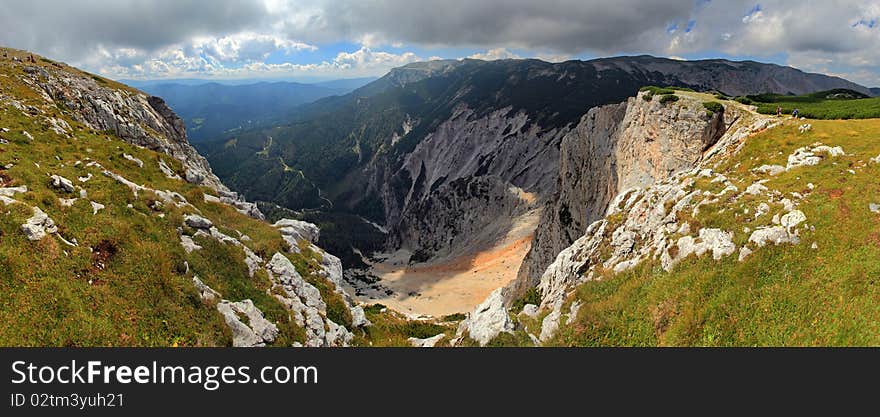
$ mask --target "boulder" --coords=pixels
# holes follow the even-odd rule
[[[373,325],[366,317],[364,310],[361,306],[355,306],[350,308],[350,310],[352,317],[352,328],[367,327]]]
[[[561,313],[560,309],[554,309],[550,314],[545,317],[542,323],[541,332],[539,337],[540,341],[545,342],[554,336],[558,330],[561,318]]]
[[[734,253],[737,247],[732,243],[733,234],[719,229],[701,229],[699,235],[706,250],[711,251],[715,260],[719,260]]]
[[[759,182],[751,185],[745,189],[745,194],[752,195],[756,196],[761,195],[769,191],[768,188]]]
[[[247,299],[242,301],[233,303],[225,300],[219,303],[217,307],[223,316],[227,324],[233,332],[233,347],[251,347],[262,346],[275,340],[279,332],[277,326],[265,319],[261,311],[255,306],[251,300]],[[247,318],[248,323],[246,324],[241,321],[240,316],[241,315]]]
[[[68,193],[71,193],[75,192],[75,187],[72,181],[60,176],[56,175],[52,175],[50,178],[50,184],[53,188],[61,190]]]
[[[755,169],[755,172],[760,173],[766,174],[771,176],[775,176],[785,172],[786,168],[782,166],[778,165],[763,165]]]
[[[459,327],[459,334],[467,331],[470,338],[476,341],[483,347],[502,332],[512,333],[515,329],[515,323],[511,319],[504,305],[503,289],[499,288],[490,294],[486,300],[477,307]]]
[[[185,235],[181,235],[180,238],[182,247],[183,247],[186,253],[191,253],[194,251],[203,249],[202,247],[195,243],[192,237]]]
[[[44,212],[39,207],[33,207],[33,216],[26,221],[26,223],[21,226],[21,229],[30,241],[39,241],[48,234],[52,234],[57,233],[58,229],[53,220]]]
[[[795,228],[801,223],[807,220],[806,216],[799,210],[794,210],[784,215],[780,220],[781,224],[789,233],[793,233]]]
[[[421,348],[431,348],[435,347],[438,342],[447,336],[444,334],[440,334],[429,338],[421,339],[412,337],[408,339],[409,343],[414,347]]]
[[[289,244],[296,246],[299,240],[304,240],[314,244],[318,241],[320,234],[320,230],[316,225],[307,222],[289,219],[282,219],[274,224],[274,227],[278,228],[282,235]]]
[[[519,314],[522,314],[532,318],[536,317],[538,314],[539,308],[537,305],[531,304],[526,304],[523,308],[522,312]]]
[[[763,247],[769,244],[779,245],[785,243],[798,243],[799,239],[795,236],[789,234],[785,228],[781,226],[774,226],[772,227],[765,227],[755,230],[749,238],[749,242],[755,244],[759,247]]]
[[[209,230],[213,228],[213,224],[210,220],[200,216],[196,215],[186,215],[184,218],[184,222],[186,225],[195,229],[204,230]]]
[[[203,301],[208,302],[221,299],[221,295],[216,291],[212,289],[208,286],[197,276],[193,276],[193,282]]]

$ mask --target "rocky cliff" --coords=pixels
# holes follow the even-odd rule
[[[313,225],[289,219],[268,225],[257,208],[228,190],[189,144],[183,123],[161,99],[27,52],[4,49],[0,65],[0,205],[5,211],[0,217],[0,305],[17,307],[1,309],[0,344],[18,346],[336,346],[372,343],[366,328],[371,324],[363,308],[343,291],[341,261],[315,245],[320,231]]]
[[[380,194],[384,202],[386,222],[394,232],[389,241],[390,248],[396,249],[404,247],[430,256],[452,253],[467,248],[469,242],[488,242],[507,232],[499,223],[509,222],[551,194],[554,188],[559,143],[567,129],[544,131],[530,123],[526,113],[513,113],[509,107],[477,118],[473,111],[463,105],[409,154],[400,168],[389,176],[374,176],[366,192]],[[369,167],[370,172],[383,172]]]
[[[731,257],[738,251],[740,262],[764,246],[799,242],[799,229],[806,218],[796,208],[803,196],[797,192],[788,198],[761,185],[761,180],[742,191],[731,179],[711,169],[722,164],[733,165],[730,161],[750,136],[776,125],[773,121],[735,103],[728,102],[723,112],[707,110],[703,103],[711,96],[679,92],[678,101],[663,103],[642,94],[621,105],[607,106],[590,111],[563,142],[559,188],[544,213],[536,240],[516,282],[494,294],[462,323],[458,332],[458,344],[467,336],[484,344],[503,333],[526,331],[530,343],[539,344],[552,338],[559,329],[574,322],[582,304],[578,301],[568,302],[576,285],[611,278],[652,261],[668,272],[690,256],[712,256],[716,261]],[[749,243],[740,248],[736,244],[746,240],[730,229],[710,227],[698,220],[703,207],[744,199],[752,205],[754,196],[769,197],[759,208],[755,219],[774,212],[773,225],[756,229],[743,228]],[[525,305],[517,320],[507,319],[505,306],[531,287],[537,287],[541,305]],[[799,150],[791,157],[797,160],[793,167],[820,151],[830,157],[843,154],[843,150],[817,145],[812,148]],[[754,171],[772,175],[784,171],[786,167],[766,166]],[[569,215],[573,211],[582,216],[576,224]],[[817,163],[824,158],[817,156],[811,163]],[[727,212],[716,208],[713,215]]]
[[[701,161],[704,151],[716,143],[726,130],[725,113],[708,111],[701,100],[684,96],[677,103],[668,104],[643,93],[625,103],[591,109],[576,127],[562,140],[558,184],[555,196],[546,204],[531,250],[524,262],[509,295],[516,296],[537,284],[544,271],[562,250],[568,247],[584,234],[588,226],[605,215],[610,202],[624,190],[649,187],[674,175],[691,169]]]
[[[188,142],[184,122],[158,97],[150,96],[131,88],[113,88],[110,82],[99,77],[92,77],[56,63],[50,65],[23,65],[25,75],[21,80],[34,87],[49,105],[56,105],[64,109],[77,121],[96,131],[107,131],[129,143],[167,154],[182,162],[185,168],[184,177],[191,183],[208,186],[218,190],[228,190],[212,172],[208,163]]]

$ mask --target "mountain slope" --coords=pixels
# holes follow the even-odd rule
[[[3,49],[5,59],[0,59],[0,301],[0,346],[333,346],[385,344],[407,345],[409,336],[430,337],[447,329],[434,323],[412,324],[394,312],[363,308],[343,292],[341,261],[315,245],[320,233],[313,225],[292,221],[267,224],[258,210],[226,189],[187,142],[182,122],[157,98],[80,70],[21,51]]]

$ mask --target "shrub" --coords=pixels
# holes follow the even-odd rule
[[[466,314],[462,313],[456,313],[454,314],[443,316],[441,320],[444,322],[448,322],[461,321],[467,318]]]
[[[659,103],[663,104],[675,102],[679,101],[680,98],[673,93],[674,94],[667,94],[662,96]]]
[[[675,90],[672,88],[668,88],[653,86],[641,87],[640,92],[647,92],[651,95],[659,95],[674,94]]]
[[[516,313],[518,313],[522,311],[525,305],[529,304],[540,305],[542,297],[541,293],[539,292],[537,288],[529,288],[523,296],[513,302],[510,311]]]
[[[735,100],[737,102],[746,105],[751,105],[754,103],[753,100],[747,97],[739,96],[741,97],[736,97]]]
[[[703,105],[707,112],[707,115],[711,117],[716,113],[724,112],[724,107],[721,103],[715,102],[704,102]]]

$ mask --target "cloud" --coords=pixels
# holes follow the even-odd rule
[[[109,73],[132,72],[149,76],[149,71],[222,73],[250,68],[267,68],[269,72],[286,63],[290,68],[357,72],[380,71],[396,62],[407,62],[418,54],[404,50],[418,50],[427,56],[438,55],[431,51],[468,51],[450,59],[471,55],[487,59],[521,56],[565,60],[572,56],[647,53],[666,56],[704,56],[781,57],[808,70],[825,68],[834,73],[851,74],[862,83],[875,83],[880,62],[880,0],[614,0],[478,0],[154,0],[92,0],[84,3],[61,0],[32,0],[6,3],[0,16],[1,44],[30,50],[92,69],[101,68]],[[302,56],[339,44],[355,46],[316,65]],[[267,57],[285,56],[284,63]]]
[[[514,53],[505,48],[495,48],[482,53],[477,53],[470,56],[467,58],[475,59],[491,61],[491,60],[518,59],[522,58],[521,56]]]
[[[161,51],[149,57],[137,57],[130,60],[141,63],[127,65],[125,60],[129,59],[128,52],[108,52],[96,62],[114,63],[100,67],[98,71],[109,76],[126,79],[155,78],[210,78],[223,79],[250,78],[255,76],[266,77],[326,76],[344,77],[365,76],[384,73],[394,68],[424,59],[411,52],[396,54],[372,50],[366,46],[351,52],[340,52],[331,60],[308,64],[299,64],[291,62],[275,63],[268,63],[258,59],[231,62],[222,60],[206,54],[203,49],[171,48]]]

